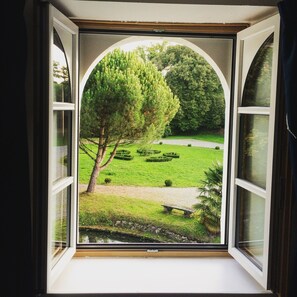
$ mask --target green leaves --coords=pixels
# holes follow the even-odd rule
[[[117,49],[106,55],[96,66],[93,70],[84,88],[81,106],[81,126],[80,134],[81,138],[98,138],[98,145],[95,160],[93,155],[88,154],[94,161],[94,165],[89,184],[88,191],[92,193],[99,172],[108,166],[115,156],[118,145],[125,141],[132,142],[136,141],[145,143],[150,142],[162,136],[166,126],[171,121],[178,109],[179,105],[179,101],[173,94],[161,74],[151,62],[145,62],[134,53],[127,53]],[[113,152],[105,163],[102,164],[108,146],[114,146]],[[83,140],[80,144],[82,148]]]
[[[205,225],[208,230],[213,233],[218,233],[220,230],[221,210],[222,196],[222,186],[223,170],[223,166],[219,162],[215,162],[208,170],[204,172],[205,176],[205,180],[202,180],[203,186],[199,190],[201,191],[198,197],[199,203],[195,204],[194,208],[198,210],[199,214],[199,222]]]
[[[177,133],[182,132],[194,132],[201,128],[212,129],[224,128],[225,104],[224,95],[222,87],[217,75],[207,61],[201,56],[188,47],[180,45],[169,46],[167,42],[150,47],[136,50],[146,60],[152,61],[163,74],[167,83],[175,96],[179,97],[180,103],[180,107],[178,111],[170,125],[171,129]]]

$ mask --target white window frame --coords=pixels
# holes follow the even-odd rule
[[[268,285],[269,259],[270,216],[271,210],[272,180],[273,172],[273,155],[275,127],[275,112],[278,62],[279,32],[280,16],[277,14],[254,25],[242,31],[237,34],[237,48],[234,92],[233,134],[233,138],[232,155],[231,159],[232,165],[230,180],[230,207],[228,252],[266,289]],[[265,190],[249,182],[237,177],[238,167],[239,133],[239,118],[241,114],[269,115],[269,121],[267,161],[266,182],[266,188]],[[265,199],[264,235],[263,264],[262,270],[257,267],[254,263],[238,250],[236,246],[237,192],[238,186]],[[254,48],[254,52],[248,57],[247,62],[244,58],[244,49],[243,45],[246,40],[256,38],[260,35],[268,36],[274,32],[273,55],[272,64],[271,90],[270,107],[241,107],[241,102],[244,84],[248,70],[257,51],[264,41],[262,37],[258,43]]]
[[[78,125],[78,75],[78,27],[53,6],[49,4],[47,12],[48,14],[48,40],[49,50],[48,55],[49,75],[48,103],[49,108],[48,142],[48,226],[47,242],[48,240],[47,251],[47,287],[49,288],[55,281],[75,254],[76,250],[76,231],[75,227],[77,223],[77,219],[76,215],[77,211],[77,146],[78,137],[77,135]],[[71,171],[70,176],[60,179],[56,182],[52,183],[53,161],[53,121],[53,117],[54,111],[72,111],[71,130]],[[52,216],[51,198],[50,197],[71,186],[70,209],[70,239],[69,246],[63,253],[57,263],[52,264],[51,243],[52,227],[50,220]],[[53,32],[54,28],[64,31],[72,36],[72,44],[65,44],[64,47],[69,64],[72,100],[72,102],[53,102],[53,77],[52,56]],[[69,49],[69,55],[67,55],[67,49]]]

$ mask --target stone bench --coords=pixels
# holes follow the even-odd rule
[[[171,213],[173,209],[179,210],[184,212],[184,217],[188,217],[187,218],[191,216],[191,215],[194,211],[193,209],[187,208],[180,206],[174,205],[162,204],[165,213]]]

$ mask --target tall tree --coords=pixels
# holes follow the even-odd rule
[[[164,43],[144,48],[139,48],[135,51],[143,58],[152,61],[163,74],[167,83],[173,92],[180,100],[180,108],[176,115],[170,124],[172,130],[178,132],[197,132],[199,128],[212,129],[217,129],[224,126],[225,105],[223,89],[216,73],[207,61],[201,56],[188,47],[180,45],[168,45],[168,43]]]
[[[138,141],[149,142],[158,138],[163,134],[165,127],[172,119],[176,113],[179,107],[179,102],[178,97],[174,96],[161,74],[153,64],[149,62],[145,62],[133,53],[126,53],[118,49],[104,57],[97,65],[92,72],[88,80],[84,89],[81,107],[81,115],[80,148],[94,161],[94,165],[87,189],[87,192],[93,192],[100,172],[108,166],[115,156],[118,146],[125,141],[133,142]],[[92,153],[85,141],[86,139],[97,146],[96,153]],[[107,157],[106,153],[109,146],[113,147],[111,154]]]

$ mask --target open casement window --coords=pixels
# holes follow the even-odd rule
[[[48,55],[49,79],[48,100],[49,118],[48,141],[49,146],[48,157],[48,249],[47,251],[48,283],[49,287],[75,253],[76,235],[75,228],[76,224],[77,182],[77,98],[77,82],[78,30],[77,26],[53,7],[49,5],[47,10],[48,16],[48,40],[49,48]]]
[[[231,173],[224,181],[230,188],[230,196],[227,200],[226,211],[229,215],[229,231],[226,230],[228,241],[228,251],[263,287],[267,289],[268,277],[268,269],[271,195],[273,164],[274,122],[277,76],[279,33],[279,16],[275,15],[240,32],[237,37],[236,66],[234,92],[234,101],[232,143]],[[48,96],[49,108],[48,195],[48,219],[47,286],[49,289],[74,255],[76,250],[77,213],[78,203],[77,181],[78,171],[77,167],[78,129],[78,27],[66,17],[49,4],[47,8],[48,18],[48,38],[49,50],[48,54],[49,82]]]
[[[279,35],[279,16],[276,15],[239,32],[237,38],[237,52],[234,97],[233,131],[232,172],[230,180],[230,226],[228,251],[263,287],[267,287],[269,244],[273,159],[274,131],[278,57]]]

